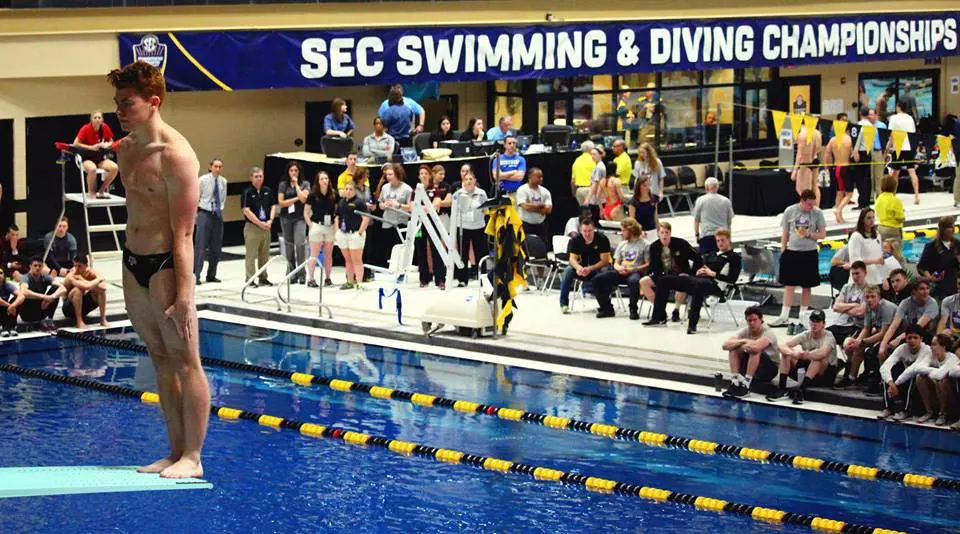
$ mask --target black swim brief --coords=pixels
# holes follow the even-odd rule
[[[124,247],[123,254],[123,264],[134,276],[139,285],[145,288],[149,288],[149,283],[152,276],[163,269],[173,269],[173,261],[172,252],[156,254],[140,255],[134,254]]]

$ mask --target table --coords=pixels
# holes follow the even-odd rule
[[[731,173],[728,189],[735,213],[739,215],[768,216],[781,214],[786,208],[798,201],[794,183],[790,178],[790,173],[782,169],[757,169],[755,170],[736,170]]]

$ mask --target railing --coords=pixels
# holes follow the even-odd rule
[[[281,311],[281,306],[279,298],[273,297],[250,301],[246,301],[246,295],[247,289],[251,287],[254,282],[265,272],[270,265],[276,261],[287,259],[281,255],[272,258],[257,270],[250,278],[246,280],[241,292],[241,299],[244,303],[253,304],[269,301],[275,301],[277,306],[277,310]]]
[[[291,300],[291,280],[294,278],[309,265],[311,261],[316,261],[316,258],[308,258],[283,278],[277,288],[278,311],[280,309],[279,303],[286,303],[288,313],[292,311]],[[329,320],[333,318],[331,308],[327,305],[323,304],[323,290],[324,286],[321,282],[318,286],[319,290],[318,303],[318,315],[322,317],[325,309]],[[286,298],[283,297],[283,289],[286,285]]]

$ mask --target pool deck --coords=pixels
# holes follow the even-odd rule
[[[594,319],[595,302],[589,297],[576,303],[572,315],[561,315],[556,290],[543,295],[537,292],[522,292],[516,299],[517,308],[507,336],[475,339],[458,336],[449,329],[429,338],[423,334],[421,318],[428,307],[441,300],[456,301],[479,293],[476,282],[468,289],[419,288],[415,273],[401,290],[403,301],[402,325],[398,321],[393,299],[383,299],[383,310],[379,306],[379,288],[392,292],[393,284],[379,279],[358,290],[324,289],[322,302],[332,310],[332,319],[318,313],[319,290],[293,285],[290,313],[284,303],[282,312],[277,312],[277,287],[248,290],[248,300],[264,300],[250,305],[239,298],[243,280],[243,260],[222,261],[218,274],[222,284],[203,284],[197,288],[197,301],[208,313],[222,312],[276,324],[320,328],[335,335],[361,335],[380,344],[396,341],[415,342],[429,348],[462,351],[476,359],[508,358],[511,364],[542,368],[547,365],[574,374],[597,373],[614,380],[655,380],[659,387],[670,387],[669,381],[713,392],[713,374],[727,371],[726,355],[719,346],[737,330],[728,311],[721,307],[712,326],[703,318],[697,335],[687,335],[685,322],[661,327],[643,327],[640,321],[630,321],[622,309],[614,319]],[[911,195],[901,195],[907,211],[907,227],[924,226],[944,214],[960,214],[948,193],[924,193],[921,206],[913,206]],[[736,242],[778,239],[779,217],[735,217],[733,233]],[[811,399],[866,409],[878,407],[880,400],[822,390],[810,392]],[[108,280],[120,282],[120,259],[100,259],[95,266]],[[691,216],[671,217],[675,236],[692,238]],[[108,310],[112,317],[125,312],[120,287],[108,291]],[[852,225],[835,225],[832,213],[827,213],[828,235],[837,235]],[[270,280],[277,281],[283,277],[284,263],[278,260],[269,267]],[[339,285],[344,279],[343,268],[335,268],[332,279]],[[829,298],[829,289],[822,285],[815,293]],[[854,222],[858,212],[846,210],[846,218]],[[242,247],[232,247],[228,251],[243,255]],[[741,324],[743,304],[735,308]],[[643,320],[651,307],[647,303],[641,313]],[[752,398],[763,403],[762,396],[754,394]],[[776,330],[779,336],[787,335],[784,329]]]

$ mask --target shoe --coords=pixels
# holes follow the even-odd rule
[[[268,287],[272,287],[274,284],[270,282],[270,281],[266,279],[262,279],[259,283],[260,286]]]
[[[298,281],[299,284],[301,285],[305,285],[306,283],[306,279],[304,278],[300,278]]]
[[[765,396],[766,400],[770,402],[777,402],[785,400],[788,398],[788,393],[786,389],[778,389],[772,393]]]
[[[202,281],[200,279],[196,279],[195,285],[198,286],[202,285]]]
[[[333,283],[331,279],[330,278],[326,278],[323,283],[324,287],[332,287],[333,285]]]
[[[458,281],[457,287],[460,288],[467,287],[467,283],[462,281],[460,281],[459,283]]]
[[[789,325],[789,318],[785,317],[778,317],[768,324],[771,327],[783,327]]]
[[[897,413],[892,416],[891,420],[898,422],[908,422],[911,418],[910,414],[904,411],[902,411]]]
[[[18,337],[19,333],[16,329],[14,329],[9,331],[9,337],[13,338],[14,337]]]
[[[56,330],[56,326],[51,319],[43,319],[40,324],[41,330],[45,332],[49,332],[55,330]]]
[[[426,288],[429,284],[428,282],[420,282],[420,288]]]
[[[947,426],[948,420],[945,414],[940,414],[937,418],[934,424],[939,427]]]
[[[927,412],[917,418],[915,422],[922,424],[926,423],[934,419],[934,415],[933,412]]]
[[[802,389],[797,389],[792,391],[790,396],[792,400],[792,405],[802,405],[804,402],[804,393]]]
[[[835,389],[848,389],[853,388],[855,384],[853,380],[848,376],[843,376],[840,381],[839,381],[832,387]]]
[[[888,409],[883,409],[877,416],[878,421],[879,420],[886,420],[890,418],[893,414],[893,412]]]
[[[687,334],[689,335],[693,335],[697,333],[697,331],[696,327],[688,327],[687,330]]]
[[[259,287],[257,283],[258,282],[252,282],[247,286],[250,288],[257,288]]]
[[[364,276],[363,281],[365,283],[374,281],[374,276],[373,274],[369,274]]]
[[[209,276],[206,280],[206,283],[220,283],[223,281],[215,277],[211,278]]]
[[[319,287],[316,281],[314,280],[309,280],[306,285],[310,288],[317,288]]]
[[[680,322],[680,316],[679,311],[678,309],[674,309],[671,315],[671,321],[674,322]]]
[[[345,283],[341,285],[339,289],[344,290],[348,290],[353,288],[354,287],[354,283],[349,282],[345,282]]]
[[[571,313],[571,310],[569,306],[561,306],[560,311],[561,309],[561,314],[568,315]]]
[[[5,338],[10,337],[10,332],[5,330],[1,332],[0,333],[0,338]]]
[[[601,309],[596,312],[596,318],[600,319],[613,317],[616,315],[615,314],[614,310],[610,309],[607,310]]]
[[[445,290],[446,288],[445,283],[440,283],[435,286],[440,290]]]
[[[353,289],[358,290],[356,291],[361,291],[364,289],[360,282],[354,282],[353,285]]]
[[[796,323],[792,325],[793,327],[793,335],[797,335],[807,330],[805,326],[800,323]]]
[[[951,430],[960,431],[960,420],[959,420],[955,422],[949,427]]]
[[[629,319],[635,321],[641,319],[637,310],[631,310],[629,313]]]
[[[742,385],[738,384],[728,389],[724,394],[725,397],[734,398],[746,398],[750,393],[748,388]]]
[[[666,325],[668,321],[664,318],[665,319],[657,319],[651,318],[650,320],[643,323],[641,323],[645,326],[659,326]]]

